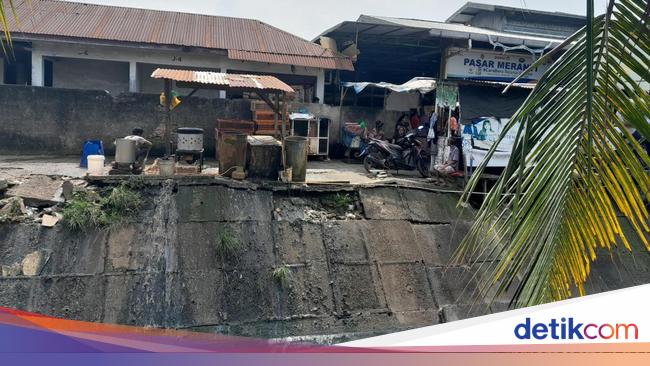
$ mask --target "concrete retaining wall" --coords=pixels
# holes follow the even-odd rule
[[[269,337],[334,334],[369,335],[434,324],[504,310],[508,304],[500,300],[490,306],[471,297],[476,288],[467,265],[446,268],[452,253],[469,226],[472,212],[457,212],[455,195],[400,188],[365,188],[338,192],[354,198],[354,219],[340,220],[328,205],[334,193],[295,191],[288,192],[210,185],[168,185],[148,190],[146,208],[137,220],[122,226],[81,235],[66,232],[60,227],[47,229],[34,225],[0,225],[0,264],[6,265],[21,261],[28,254],[38,250],[50,253],[48,262],[38,276],[0,277],[0,305],[72,319],[145,326],[179,328],[252,336]],[[604,256],[596,266],[589,287],[592,292],[650,282],[650,267],[647,254],[639,251],[635,262],[628,253],[618,258],[631,272],[616,270]],[[233,234],[241,245],[239,255],[230,259],[221,259],[217,247],[225,232]],[[272,271],[284,265],[291,271],[284,285],[273,278]]]
[[[145,130],[145,136],[156,143],[156,152],[164,150],[161,144],[163,114],[158,95],[151,94],[127,93],[114,96],[103,91],[0,85],[0,154],[18,154],[79,155],[85,140],[102,140],[108,153],[113,153],[113,141],[130,133],[133,127],[140,126]],[[193,98],[183,98],[183,103],[172,113],[173,123],[178,126],[202,127],[206,132],[204,142],[208,156],[214,156],[214,131],[217,119],[251,119],[250,102],[246,100]],[[330,130],[331,144],[340,140],[340,120],[347,122],[364,120],[370,124],[378,119],[386,122],[386,132],[390,136],[400,113],[386,111],[376,108],[354,107],[337,107],[318,104],[296,104],[290,105],[290,111],[297,111],[304,107],[316,116],[329,118],[332,122]]]

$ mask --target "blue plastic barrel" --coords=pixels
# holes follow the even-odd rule
[[[83,148],[82,155],[80,163],[80,167],[87,168],[88,164],[87,157],[90,155],[104,155],[103,142],[100,140],[89,140],[84,143]]]

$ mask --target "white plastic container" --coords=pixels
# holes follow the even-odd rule
[[[88,174],[92,176],[100,176],[104,175],[104,167],[105,159],[104,155],[90,155],[87,157],[88,161]]]
[[[175,161],[173,160],[166,160],[162,159],[160,160],[159,161],[159,175],[162,176],[173,176],[175,173]]]

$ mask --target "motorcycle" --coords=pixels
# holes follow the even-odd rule
[[[372,169],[402,170],[417,170],[422,177],[429,177],[430,156],[422,142],[417,138],[424,129],[421,125],[419,128],[408,133],[396,144],[392,144],[386,141],[370,138],[368,140],[367,145],[360,155],[363,160],[364,168],[370,173]]]

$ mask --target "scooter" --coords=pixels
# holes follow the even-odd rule
[[[424,128],[421,125],[419,128],[408,133],[396,144],[391,144],[386,141],[370,138],[366,147],[359,156],[363,159],[364,168],[370,173],[374,169],[379,169],[398,170],[406,170],[411,171],[417,169],[422,177],[429,177],[430,156],[423,145],[416,137]]]

